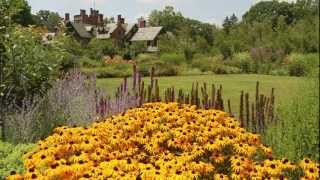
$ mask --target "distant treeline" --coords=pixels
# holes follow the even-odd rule
[[[243,16],[241,22],[235,14],[226,17],[221,28],[214,25],[183,17],[181,13],[174,11],[173,7],[167,7],[161,11],[156,10],[151,13],[149,18],[150,24],[164,26],[165,32],[172,32],[163,35],[162,40],[162,51],[179,51],[191,56],[195,53],[207,53],[214,54],[221,53],[225,59],[232,57],[236,53],[253,50],[251,48],[265,48],[287,54],[294,52],[299,53],[314,53],[319,51],[319,0],[299,0],[294,3],[271,1],[263,1],[256,4],[249,9]]]

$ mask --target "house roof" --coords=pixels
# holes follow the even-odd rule
[[[97,38],[100,39],[106,39],[110,38],[112,33],[117,29],[118,25],[117,23],[110,23],[105,26],[105,30],[107,31],[106,33],[98,34],[97,33]],[[135,26],[135,24],[122,24],[122,26],[125,30],[125,35],[127,35]]]
[[[146,27],[144,28],[139,28],[137,32],[135,34],[130,41],[150,41],[155,39],[162,29],[162,27]]]
[[[86,25],[82,23],[78,23],[70,22],[73,27],[80,37],[85,38],[92,38],[92,35],[87,31],[87,27]]]
[[[126,34],[130,33],[130,31],[137,25],[135,24],[123,24],[124,29],[126,30],[125,35],[128,35]]]
[[[111,24],[108,24],[104,27],[106,27],[106,32],[107,30],[109,34],[113,33],[117,28],[119,26],[115,23],[109,23]]]

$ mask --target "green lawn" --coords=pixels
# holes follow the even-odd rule
[[[206,82],[209,84],[213,83],[217,86],[221,84],[223,87],[223,96],[225,100],[230,99],[231,101],[233,111],[234,110],[238,110],[239,99],[241,90],[243,90],[250,93],[251,97],[250,98],[254,96],[256,83],[258,81],[260,81],[260,91],[265,94],[270,94],[272,86],[275,88],[276,104],[285,102],[291,98],[297,93],[299,85],[305,79],[296,77],[275,76],[265,75],[252,75],[239,74],[235,75],[208,75],[186,76],[164,77],[159,77],[159,83],[162,94],[164,89],[170,87],[175,86],[175,88],[180,88],[184,90],[190,90],[193,82],[197,82],[201,83]],[[110,78],[106,79],[98,79],[97,86],[105,90],[108,94],[113,93],[116,88],[120,85],[122,78]],[[149,83],[149,77],[144,79]]]

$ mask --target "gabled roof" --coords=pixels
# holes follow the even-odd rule
[[[139,28],[138,30],[135,34],[130,41],[150,41],[155,39],[158,35],[162,29],[162,27],[147,27],[143,28]]]
[[[109,23],[111,24],[108,24],[104,27],[106,27],[106,32],[107,30],[109,34],[113,33],[117,28],[119,26],[115,23]]]
[[[112,33],[118,28],[118,24],[116,23],[110,23],[105,26],[105,30],[108,32],[105,33],[97,34],[97,38],[100,39],[106,39],[110,38]],[[126,35],[137,25],[133,24],[122,24],[122,26],[125,31],[125,35]]]
[[[87,30],[86,25],[82,23],[78,23],[70,22],[70,23],[73,27],[80,37],[85,38],[92,38],[92,36]]]
[[[131,32],[131,30],[137,25],[135,24],[123,24],[123,26],[126,31],[125,30],[125,35],[126,35]]]

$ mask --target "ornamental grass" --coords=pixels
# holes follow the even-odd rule
[[[44,140],[38,142],[37,149],[24,155],[25,174],[13,174],[6,179],[129,179],[170,179],[174,180],[195,179],[260,179],[264,178],[285,179],[292,173],[298,174],[303,179],[319,179],[319,165],[307,158],[296,164],[286,159],[274,159],[270,148],[262,144],[258,134],[251,133],[240,127],[239,121],[231,117],[225,112],[218,110],[197,109],[196,106],[173,103],[148,103],[139,108],[131,109],[126,112],[106,119],[102,121],[93,123],[90,127],[59,127],[55,129],[53,134]]]

